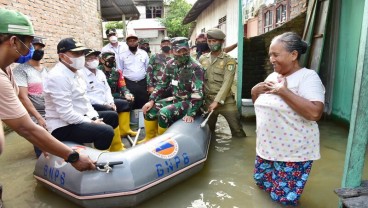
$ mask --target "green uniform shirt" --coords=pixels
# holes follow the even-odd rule
[[[195,116],[197,112],[200,108],[203,102],[203,70],[197,61],[192,58],[190,58],[189,62],[184,65],[180,65],[176,64],[175,60],[171,59],[167,64],[162,79],[158,83],[155,89],[151,95],[150,100],[156,101],[160,99],[166,88],[171,85],[173,89],[173,97],[179,101],[189,101],[190,105],[187,114],[189,116]]]
[[[236,60],[224,52],[223,52],[217,57],[211,57],[211,53],[205,54],[200,57],[199,61],[203,67],[205,71],[205,75],[204,90],[206,97],[213,101],[223,104],[226,102],[226,98],[232,95],[231,89],[237,67]]]

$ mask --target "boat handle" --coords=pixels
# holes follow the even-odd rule
[[[97,170],[103,172],[110,173],[108,172],[112,171],[114,166],[117,165],[123,164],[123,161],[116,161],[114,162],[109,162],[97,163],[96,166]]]

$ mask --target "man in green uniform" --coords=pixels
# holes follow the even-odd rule
[[[235,76],[237,66],[236,61],[222,50],[222,45],[226,36],[220,29],[215,28],[207,31],[207,41],[211,52],[200,57],[199,61],[205,70],[205,81],[204,85],[205,99],[205,107],[208,112],[214,111],[208,120],[208,123],[211,131],[214,131],[218,116],[220,114],[224,116],[228,123],[233,137],[245,137],[246,135],[242,128],[240,121],[240,116],[237,110],[234,96],[231,91],[231,87]]]
[[[176,37],[172,42],[174,58],[169,61],[166,66],[165,72],[150,97],[150,101],[145,104],[142,109],[145,116],[145,122],[146,136],[143,141],[147,141],[156,136],[156,134],[162,134],[171,124],[180,119],[183,119],[184,121],[189,123],[194,121],[194,118],[203,103],[203,69],[189,54],[189,50],[188,39],[183,37]],[[173,88],[173,96],[168,98],[162,99],[162,96],[166,89],[171,84]]]
[[[164,74],[166,65],[169,60],[172,59],[171,50],[171,45],[170,38],[166,37],[161,40],[161,47],[162,53],[157,53],[152,55],[149,61],[149,64],[147,68],[147,79],[148,93],[152,93],[159,80],[161,80]],[[170,86],[166,91],[162,98],[164,98],[168,97],[172,95],[172,89]]]

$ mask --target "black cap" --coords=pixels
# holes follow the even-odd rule
[[[42,38],[40,37],[34,37],[33,42],[32,40],[32,44],[38,44],[42,46],[43,47],[45,47],[45,44]]]
[[[86,57],[92,55],[98,56],[102,53],[99,51],[97,51],[93,49],[89,49],[85,50],[85,55]]]
[[[78,42],[73,38],[65,38],[60,41],[57,46],[57,53],[64,53],[68,51],[83,51],[87,49],[84,45]]]
[[[112,34],[116,34],[116,29],[112,28],[113,29],[107,29],[106,32],[107,37],[108,36]]]

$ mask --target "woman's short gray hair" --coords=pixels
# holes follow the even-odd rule
[[[305,53],[307,51],[308,45],[305,41],[303,41],[299,35],[297,33],[293,32],[286,32],[282,34],[277,36],[272,39],[272,42],[281,42],[284,46],[287,51],[290,52],[294,51],[294,50],[298,52],[298,56],[297,59],[299,60],[301,55]]]

